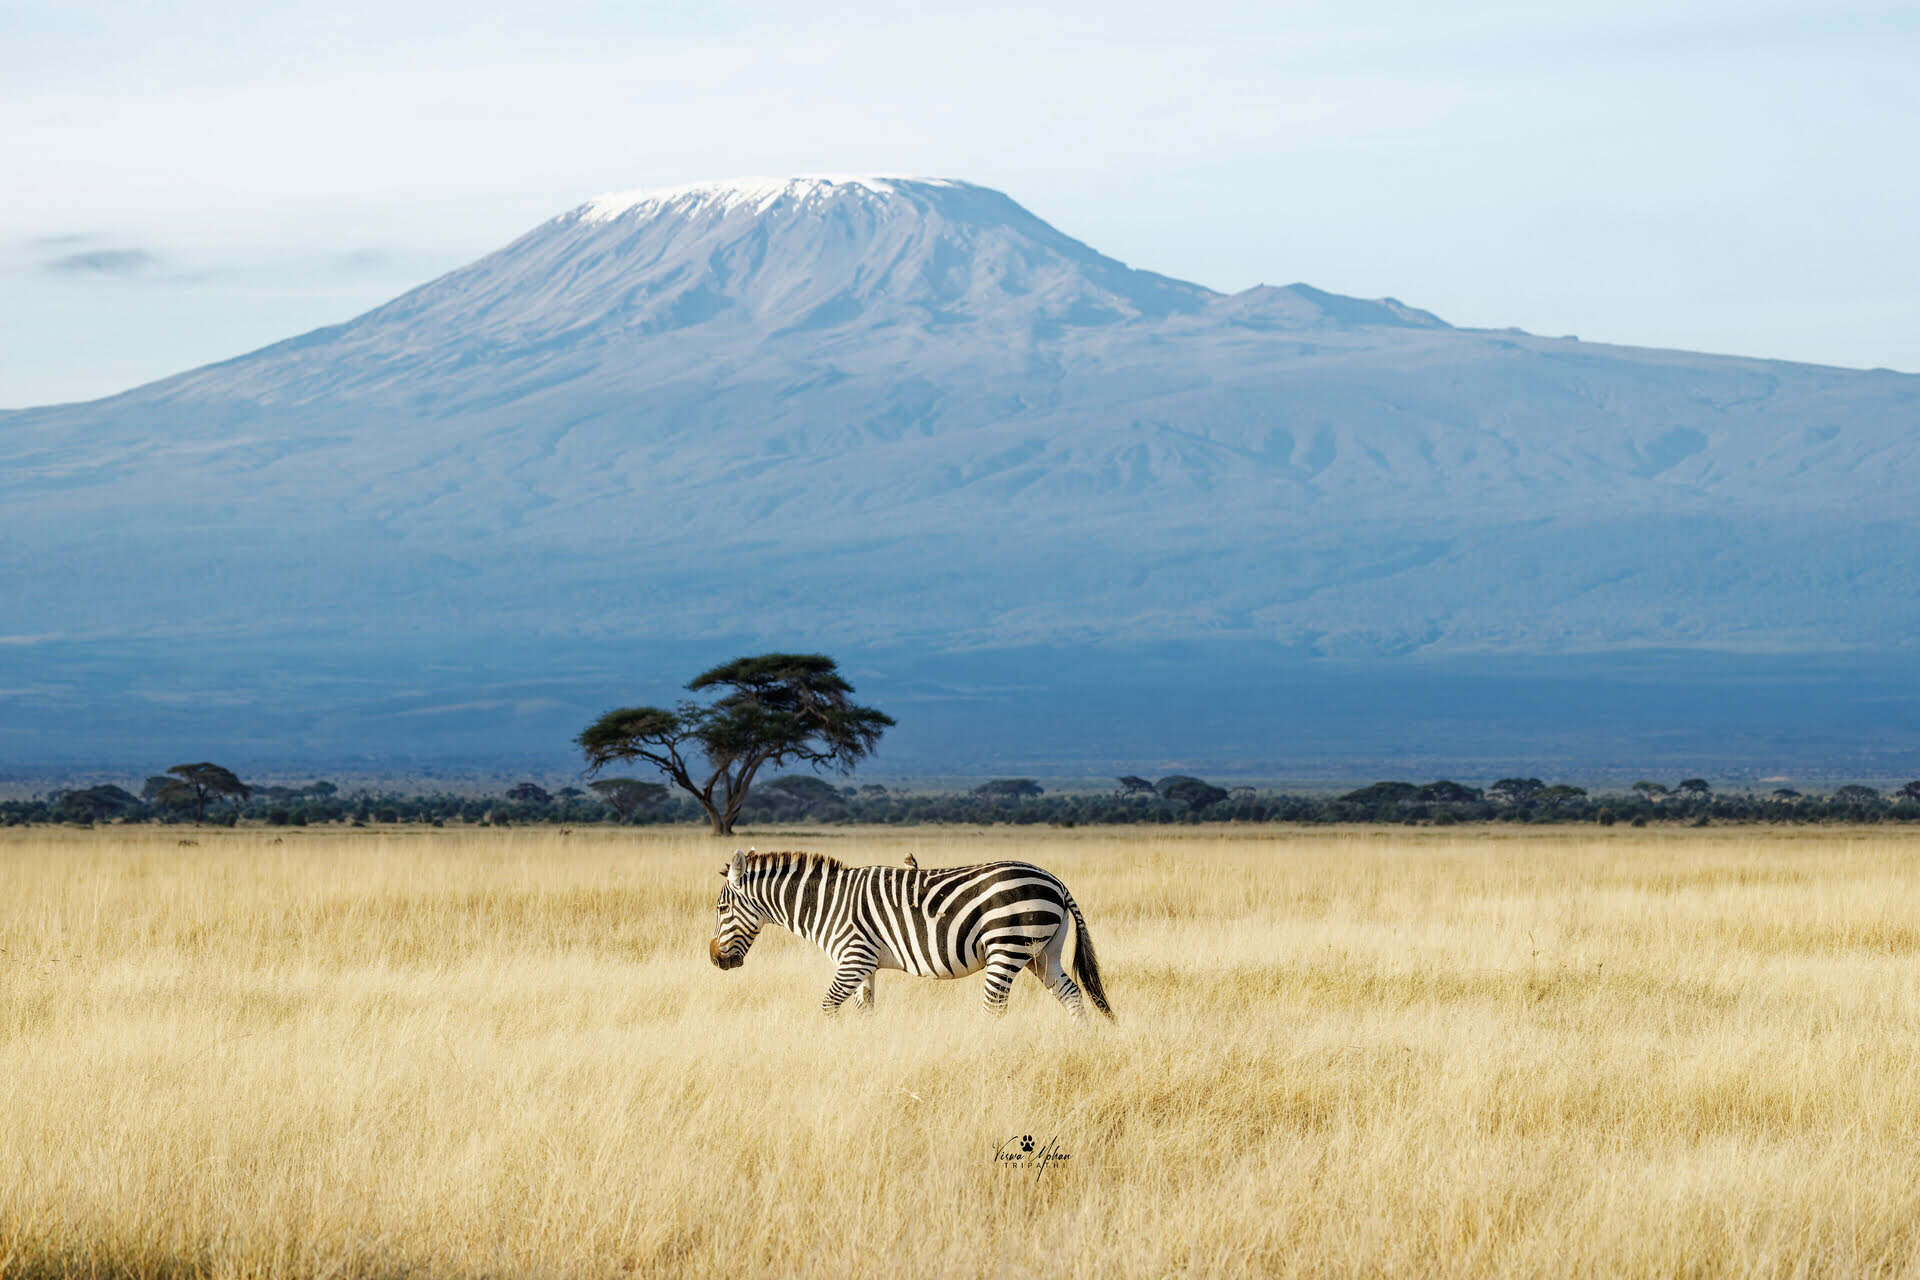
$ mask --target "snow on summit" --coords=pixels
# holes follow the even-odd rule
[[[575,211],[585,221],[608,221],[642,209],[657,209],[674,205],[691,207],[710,206],[725,212],[744,207],[760,213],[784,198],[806,203],[857,192],[885,196],[898,194],[904,186],[927,188],[960,188],[970,185],[943,178],[864,175],[804,175],[789,177],[757,177],[686,184],[671,187],[600,195]]]

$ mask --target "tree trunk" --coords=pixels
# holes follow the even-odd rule
[[[716,836],[729,836],[733,834],[734,820],[732,816],[717,808],[706,797],[696,796],[708,816],[712,829],[711,833]]]
[[[727,790],[721,814],[716,819],[716,834],[731,835],[746,800],[753,779],[763,760],[753,760],[742,769],[738,776],[728,776],[727,781]]]

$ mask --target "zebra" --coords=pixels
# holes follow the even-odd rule
[[[1080,1022],[1085,1020],[1082,994],[1112,1020],[1091,939],[1078,905],[1058,878],[1031,863],[1006,861],[951,868],[848,867],[833,857],[809,853],[737,851],[720,872],[725,881],[716,908],[717,926],[710,944],[710,960],[722,971],[740,967],[764,923],[776,923],[820,946],[835,963],[835,973],[821,1008],[831,1017],[852,996],[857,1009],[872,1010],[876,969],[898,969],[917,976],[957,978],[985,969],[985,1007],[993,1015],[1004,1013],[1010,985],[1023,967],[1033,972]]]

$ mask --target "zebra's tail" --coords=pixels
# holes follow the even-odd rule
[[[1076,928],[1076,943],[1072,966],[1072,977],[1097,1010],[1111,1021],[1116,1018],[1108,1003],[1102,983],[1093,942],[1077,903],[1068,895],[1067,904],[1072,914]]]

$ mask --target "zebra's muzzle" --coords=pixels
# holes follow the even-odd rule
[[[745,956],[730,956],[722,951],[717,939],[711,939],[710,944],[710,957],[714,965],[723,970],[728,970],[739,967],[743,962]]]

